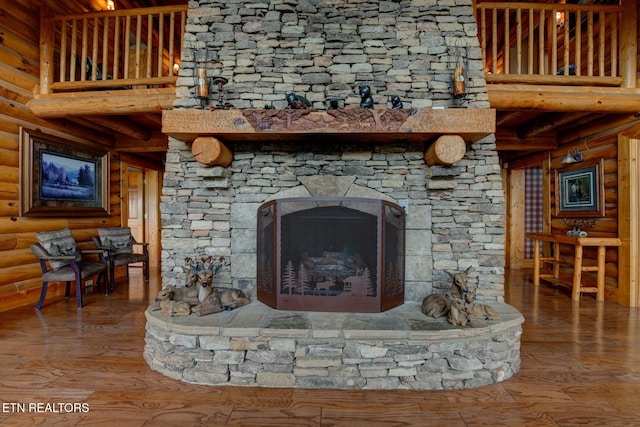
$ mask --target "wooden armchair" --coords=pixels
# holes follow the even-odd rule
[[[126,266],[126,273],[129,278],[129,264],[142,262],[145,280],[149,280],[148,249],[148,243],[136,242],[129,227],[112,227],[110,228],[99,228],[98,231],[99,236],[92,238],[96,247],[100,250],[104,251],[101,259],[109,268],[110,284],[112,291],[114,287],[115,267],[120,266]],[[134,253],[133,248],[139,245],[142,249],[142,253]]]
[[[31,250],[39,261],[42,271],[42,279],[43,283],[40,297],[35,309],[39,311],[44,302],[49,282],[66,282],[65,298],[69,298],[71,281],[75,282],[75,288],[77,307],[82,308],[83,302],[82,283],[84,279],[94,276],[98,276],[96,283],[99,283],[102,276],[106,294],[108,293],[107,284],[106,267],[103,263],[87,262],[82,262],[82,253],[103,253],[99,250],[86,250],[81,252],[77,246],[70,229],[66,228],[61,230],[35,233],[39,243],[30,244]]]

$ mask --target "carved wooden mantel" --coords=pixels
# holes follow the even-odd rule
[[[355,109],[330,110],[326,111],[285,109],[277,110],[255,110],[251,109],[209,110],[179,109],[163,111],[162,130],[167,135],[186,142],[196,142],[199,148],[195,158],[211,145],[215,153],[228,152],[223,143],[239,142],[316,141],[355,143],[395,143],[432,142],[444,135],[457,135],[457,140],[473,143],[495,132],[495,109],[381,109],[377,110]],[[221,164],[209,154],[202,163],[209,164]],[[225,163],[230,160],[228,154],[222,156]]]

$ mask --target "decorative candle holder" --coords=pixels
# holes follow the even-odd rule
[[[217,103],[215,106],[215,108],[225,109],[226,107],[224,100],[224,87],[228,82],[227,78],[221,76],[213,77],[213,82],[217,87],[217,93],[218,91],[217,99]]]
[[[597,219],[593,219],[577,218],[573,219],[563,218],[561,223],[568,225],[572,227],[572,229],[567,231],[567,236],[580,237],[587,237],[587,232],[582,230],[582,228],[589,228],[593,227],[597,223]]]

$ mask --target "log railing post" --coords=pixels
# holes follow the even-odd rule
[[[47,94],[51,92],[51,84],[53,83],[54,75],[54,46],[55,30],[54,23],[50,18],[50,11],[46,8],[41,8],[40,17],[40,30],[41,34],[40,39],[40,94]]]
[[[620,32],[620,72],[624,82],[622,87],[629,88],[636,88],[637,58],[637,16],[638,12],[636,0],[622,0],[623,11],[621,19]]]

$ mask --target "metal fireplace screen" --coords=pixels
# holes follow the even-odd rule
[[[258,281],[257,291],[259,300],[273,308],[285,310],[350,312],[381,312],[400,305],[404,302],[404,245],[405,223],[404,210],[397,205],[383,200],[359,198],[291,198],[275,200],[264,204],[258,209],[257,275]]]

